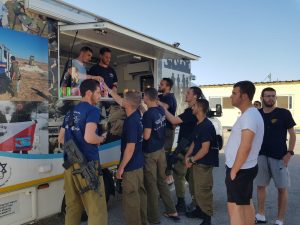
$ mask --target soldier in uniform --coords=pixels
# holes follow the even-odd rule
[[[89,79],[81,82],[80,91],[82,97],[81,102],[74,107],[73,110],[68,112],[65,117],[64,122],[60,131],[58,139],[60,143],[64,144],[71,140],[75,142],[79,150],[85,157],[88,162],[94,161],[95,170],[99,170],[100,164],[99,166],[100,158],[99,160],[98,146],[105,141],[105,136],[101,136],[97,135],[98,130],[97,125],[100,121],[100,110],[95,106],[99,101],[101,96],[100,91],[99,82]],[[73,172],[76,168],[76,163],[67,167],[64,173],[64,184],[66,204],[66,208],[65,225],[79,225],[83,209],[85,209],[88,216],[88,225],[107,225],[108,221],[106,201],[103,178],[100,174],[97,175],[100,184],[97,190],[90,189],[83,193],[79,191],[86,185],[87,181],[81,174],[73,174]],[[64,159],[66,164],[71,163],[69,158],[65,154]]]
[[[147,192],[148,206],[147,210],[148,216],[148,221],[155,224],[160,223],[159,216],[159,194],[163,201],[165,208],[165,217],[175,220],[179,220],[179,218],[174,203],[173,203],[168,185],[165,181],[166,177],[166,163],[165,152],[163,146],[164,146],[166,122],[164,109],[157,104],[158,94],[157,90],[154,88],[147,88],[144,93],[144,101],[148,108],[148,109],[143,115],[144,138],[143,149],[145,160],[144,170],[145,180],[145,185]]]
[[[11,56],[11,60],[10,75],[12,82],[12,84],[15,98],[16,97],[18,97],[18,93],[20,92],[20,90],[21,74],[19,69],[18,60],[17,62],[15,56]]]
[[[188,139],[193,135],[194,129],[197,123],[197,118],[193,115],[192,111],[192,107],[196,102],[198,98],[203,98],[202,90],[198,87],[190,87],[187,91],[185,100],[188,104],[188,106],[183,113],[176,117],[165,108],[166,117],[169,122],[174,125],[179,125],[180,127],[178,138],[178,144],[183,138]],[[176,206],[177,212],[186,212],[185,193],[185,181],[186,181],[185,177],[187,173],[187,168],[185,167],[184,156],[188,149],[186,151],[179,154],[180,159],[177,162],[174,167],[174,172],[173,172],[176,195],[178,199]],[[192,197],[194,192],[193,189],[193,185],[191,184],[192,174],[188,175],[188,180],[190,184],[189,186]]]
[[[116,177],[122,180],[122,185],[123,209],[125,220],[127,225],[147,225],[147,197],[144,185],[144,175],[143,171],[144,161],[144,156],[142,151],[143,131],[141,112],[140,113],[139,107],[141,103],[141,93],[130,91],[126,93],[124,98],[120,97],[116,92],[111,89],[105,84],[104,87],[115,100],[120,105],[125,108],[127,117],[124,122],[121,143],[121,158]]]

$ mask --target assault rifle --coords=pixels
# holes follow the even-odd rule
[[[79,191],[81,195],[82,194],[90,190],[92,190],[97,191],[100,185],[100,183],[98,177],[99,171],[98,169],[95,161],[90,161],[88,162],[86,158],[81,152],[78,148],[74,141],[71,138],[69,141],[65,143],[63,147],[64,151],[64,152],[67,156],[67,161],[64,162],[63,167],[67,169],[68,168],[73,165],[74,165],[74,171],[71,173],[74,175],[81,175],[81,177],[85,179],[86,183],[85,185],[81,184],[82,187],[81,187]]]
[[[175,150],[174,151],[169,153],[167,157],[167,172],[169,169],[169,171],[174,169],[174,166],[179,159],[183,157],[184,157],[186,148],[189,147],[192,142],[192,138],[182,138],[178,144]],[[180,156],[180,153],[182,153],[182,156]],[[193,136],[192,134],[191,136]]]

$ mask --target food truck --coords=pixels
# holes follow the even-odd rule
[[[5,56],[3,52],[9,48],[9,56],[15,56],[15,69],[19,71],[19,78],[0,83],[0,217],[1,225],[17,225],[40,219],[60,212],[64,206],[63,175],[63,152],[57,140],[59,129],[66,113],[81,97],[62,90],[61,83],[65,66],[68,61],[77,57],[82,46],[89,46],[94,52],[91,62],[86,65],[88,69],[98,62],[98,52],[101,47],[107,47],[111,49],[112,57],[110,66],[115,69],[118,79],[118,92],[122,94],[125,90],[136,90],[141,92],[148,87],[158,87],[159,81],[164,77],[169,77],[176,81],[173,89],[179,105],[184,105],[184,95],[194,76],[191,73],[191,60],[198,60],[199,56],[131,29],[99,16],[58,0],[1,0],[0,47],[1,59]],[[113,100],[104,96],[98,106],[101,110],[101,125],[108,134],[108,140],[98,148],[102,167],[107,177],[113,174],[109,170],[118,164],[120,156],[120,133],[112,135],[113,119],[109,117],[103,103],[110,104],[115,107]],[[107,194],[113,193],[113,187],[107,178],[105,184]],[[6,67],[11,67],[8,63],[9,58],[7,53],[5,63]],[[10,84],[13,91],[7,91]],[[220,126],[217,133],[221,134]],[[119,122],[125,119],[121,116]]]

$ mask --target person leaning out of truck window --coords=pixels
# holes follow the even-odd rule
[[[92,76],[87,74],[87,72],[86,68],[84,64],[90,62],[93,54],[93,52],[91,48],[87,46],[83,46],[80,50],[78,57],[70,62],[68,66],[68,69],[64,75],[63,81],[62,82],[62,86],[63,96],[68,96],[70,95],[75,96],[79,96],[80,94],[80,85],[84,80],[89,79],[98,80],[96,81],[100,82],[104,79],[100,76]]]
[[[97,77],[97,76],[101,76],[108,87],[116,92],[117,92],[118,83],[118,79],[115,70],[111,67],[109,66],[111,59],[111,51],[109,48],[105,47],[104,47],[100,49],[99,54],[99,60],[98,64],[94,65],[89,71],[89,75],[90,74]]]
[[[80,91],[82,98],[80,103],[76,105],[73,109],[66,114],[58,139],[60,143],[67,143],[71,138],[75,142],[82,154],[86,157],[87,161],[95,161],[96,166],[99,170],[100,164],[99,166],[100,158],[99,160],[98,146],[105,141],[105,137],[97,135],[97,125],[100,121],[100,112],[96,105],[100,99],[100,91],[99,82],[94,80],[89,79],[82,82],[80,86]],[[85,210],[88,216],[88,225],[107,225],[107,210],[104,185],[102,176],[99,176],[100,187],[97,191],[93,190],[89,190],[80,195],[82,183],[86,183],[85,179],[72,174],[75,164],[72,164],[69,168],[65,170],[64,177],[64,183],[66,207],[65,225],[79,225],[83,208]],[[69,161],[65,153],[64,158],[65,163]]]
[[[118,104],[125,108],[127,117],[124,122],[121,143],[121,157],[119,166],[117,171],[116,178],[122,180],[122,190],[123,188],[122,199],[123,209],[125,220],[127,225],[147,225],[147,197],[144,185],[144,175],[143,171],[144,161],[144,156],[142,150],[143,132],[142,117],[139,109],[141,102],[141,93],[130,91],[126,93],[124,98],[120,97],[116,92],[109,88],[105,83],[105,88]]]

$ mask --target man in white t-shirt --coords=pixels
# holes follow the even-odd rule
[[[70,61],[68,65],[68,69],[64,75],[61,86],[63,87],[63,95],[66,96],[64,95],[80,96],[80,85],[84,80],[89,79],[97,80],[99,82],[103,81],[103,78],[100,76],[96,76],[88,75],[84,64],[90,62],[93,54],[93,52],[91,48],[87,46],[83,46],[80,50],[79,54],[77,58]],[[66,88],[70,88],[70,92],[69,94]]]
[[[264,123],[262,118],[257,109],[253,107],[252,100],[255,93],[255,87],[253,83],[249,81],[240,81],[234,85],[231,97],[232,105],[241,110],[242,115],[237,120],[233,127],[225,149],[226,168],[226,177],[225,181],[227,190],[227,204],[231,225],[253,225],[255,221],[255,212],[252,200],[253,185],[253,181],[257,174],[258,169],[257,162],[259,152],[262,143],[264,132]]]

